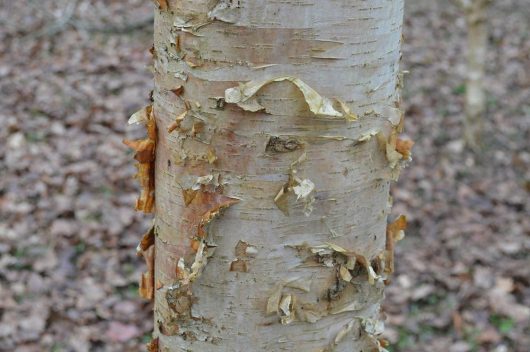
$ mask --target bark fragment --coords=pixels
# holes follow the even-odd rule
[[[411,156],[411,150],[414,144],[414,142],[413,141],[409,139],[405,139],[397,138],[396,145],[396,151],[402,155],[404,160],[410,160]]]
[[[312,253],[324,258],[334,253],[338,253],[345,256],[348,259],[354,259],[365,268],[368,276],[368,282],[373,286],[377,280],[378,282],[382,277],[376,273],[371,264],[369,260],[364,256],[353,251],[344,248],[332,243],[327,243],[317,246],[309,247],[309,249]],[[302,247],[306,247],[306,245],[302,245]]]
[[[214,8],[208,13],[208,17],[212,20],[217,20],[228,23],[236,23],[239,16],[239,12],[238,10],[241,6],[241,0],[219,0]]]
[[[129,123],[140,123],[146,125],[147,137],[141,140],[124,140],[123,143],[135,151],[135,158],[137,162],[136,166],[138,170],[136,177],[140,182],[142,188],[140,196],[136,202],[136,210],[146,213],[150,213],[153,211],[155,199],[154,169],[156,143],[157,135],[157,129],[152,106],[148,106],[131,116]]]
[[[277,207],[287,216],[289,216],[289,194],[292,193],[296,195],[296,200],[304,202],[304,212],[306,216],[310,215],[313,209],[313,204],[315,200],[313,193],[315,186],[311,180],[307,179],[302,179],[297,176],[298,171],[295,167],[303,162],[307,156],[304,152],[299,158],[290,165],[288,181],[285,183],[275,196],[274,201]]]
[[[155,4],[157,5],[159,9],[164,11],[168,10],[169,6],[168,4],[168,0],[154,0]]]
[[[407,226],[407,220],[404,215],[400,215],[395,221],[387,225],[386,234],[385,257],[385,272],[387,276],[391,275],[394,271],[394,246],[395,242],[400,241],[404,236],[404,231]]]
[[[143,298],[151,300],[154,298],[154,266],[155,252],[154,241],[155,233],[154,226],[152,226],[149,231],[145,233],[137,248],[137,255],[144,258],[147,266],[147,271],[141,274],[139,285],[139,295]]]
[[[184,201],[189,210],[186,216],[189,224],[185,231],[189,233],[191,241],[191,249],[196,252],[190,267],[186,265],[184,258],[179,258],[175,270],[177,281],[172,285],[166,288],[165,299],[168,306],[174,314],[175,321],[161,323],[167,334],[175,335],[179,333],[178,327],[179,321],[188,321],[191,317],[191,309],[195,300],[192,289],[192,284],[199,278],[208,262],[208,258],[213,252],[207,243],[207,225],[224,209],[239,202],[239,199],[233,198],[223,195],[218,188],[218,179],[212,175],[205,175],[196,181],[197,189],[183,190]]]
[[[175,121],[170,124],[167,128],[168,133],[170,133],[177,129],[180,129],[181,124],[183,120],[184,120],[188,113],[188,110],[185,110],[185,111],[178,115],[175,119]]]
[[[171,89],[171,92],[175,94],[176,96],[180,96],[183,93],[184,89],[182,85],[180,85],[178,86],[173,89]]]
[[[230,267],[230,271],[239,272],[248,272],[249,266],[249,259],[257,253],[256,247],[249,245],[247,242],[239,240],[237,244],[235,250],[236,259],[232,261]]]
[[[147,344],[146,345],[147,352],[158,352],[159,350],[159,341],[158,337],[156,338],[154,338]]]
[[[239,258],[238,258],[231,262],[230,269],[230,271],[235,272],[241,272],[245,273],[248,272],[248,266],[246,261]]]
[[[339,99],[337,99],[341,107],[345,114],[345,119],[350,122],[358,120],[358,116],[354,113],[353,113],[348,105],[343,101]]]
[[[261,88],[274,82],[288,81],[293,83],[302,93],[307,104],[312,112],[316,115],[342,117],[343,114],[335,110],[331,100],[318,94],[316,91],[300,79],[290,76],[284,76],[261,81],[251,81],[244,84],[240,83],[239,87],[230,88],[225,91],[225,102],[236,104],[244,110],[254,112],[265,109],[260,105],[255,96]]]

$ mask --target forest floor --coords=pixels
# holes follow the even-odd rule
[[[150,60],[152,5],[149,1],[45,0],[9,2],[0,6],[0,228],[0,351],[141,351],[152,330],[151,305],[137,297],[137,280],[145,266],[135,253],[137,243],[150,220],[132,209],[137,193],[132,156],[120,140],[139,136],[141,131],[127,127],[128,116],[147,103],[152,81],[148,67]],[[388,290],[384,308],[387,318],[386,336],[393,351],[478,352],[526,352],[530,343],[530,28],[530,6],[515,0],[496,1],[491,11],[490,49],[487,54],[487,75],[488,109],[483,151],[478,156],[465,148],[462,137],[465,60],[465,23],[458,9],[447,0],[408,0],[404,30],[403,69],[407,71],[404,95],[407,134],[416,141],[413,162],[393,188],[395,214],[406,214],[410,222],[406,237],[397,247],[397,272]]]

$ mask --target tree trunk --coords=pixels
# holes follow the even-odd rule
[[[486,109],[486,99],[484,89],[485,61],[486,61],[488,29],[487,28],[487,9],[492,0],[458,0],[464,10],[467,26],[467,72],[465,112],[466,116],[464,126],[464,134],[466,142],[471,149],[479,149],[481,143],[484,121],[484,116]]]
[[[252,0],[159,0],[155,18],[154,66],[155,84],[153,109],[143,110],[133,121],[157,121],[156,159],[139,157],[144,149],[137,147],[137,160],[155,171],[156,217],[153,230],[146,234],[138,249],[150,265],[141,282],[143,297],[154,297],[155,331],[150,350],[173,351],[382,351],[380,308],[384,284],[393,269],[393,242],[402,235],[404,217],[386,228],[390,205],[389,186],[410,156],[411,142],[398,139],[403,123],[399,105],[399,69],[403,0],[290,0],[274,1]],[[143,195],[152,193],[146,180]],[[149,170],[139,176],[149,179]]]

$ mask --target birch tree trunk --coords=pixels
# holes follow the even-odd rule
[[[382,351],[380,306],[384,284],[393,269],[393,243],[402,236],[405,222],[403,216],[387,227],[390,204],[389,185],[409,158],[412,142],[397,138],[404,122],[399,107],[399,69],[403,0],[192,0],[158,1],[155,19],[154,64],[155,85],[153,106],[134,115],[131,121],[157,124],[156,139],[146,139],[150,148],[134,145],[139,163],[144,189],[137,208],[149,212],[152,195],[150,172],[154,170],[156,209],[153,229],[145,235],[138,249],[148,262],[148,271],[141,279],[141,295],[154,298],[155,338],[149,348],[153,351]]]
[[[492,0],[456,0],[464,11],[467,25],[467,72],[466,93],[464,130],[464,134],[466,142],[472,149],[476,149],[480,148],[486,108],[486,98],[484,88],[485,65],[487,49],[487,39],[488,35],[487,24],[487,9]]]

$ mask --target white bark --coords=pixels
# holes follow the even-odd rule
[[[464,134],[466,142],[471,148],[476,149],[480,147],[484,122],[486,107],[486,98],[484,88],[485,65],[487,49],[487,39],[488,35],[487,22],[487,9],[492,0],[457,0],[458,4],[462,7],[465,13],[467,28],[467,71],[466,94],[465,111],[466,117],[464,121]]]
[[[159,132],[156,146],[155,329],[160,351],[378,351],[380,327],[379,307],[383,288],[386,220],[389,210],[389,184],[409,154],[396,147],[396,134],[402,126],[399,104],[398,79],[403,8],[403,0],[178,0],[163,2],[155,17],[155,75],[154,112]]]

